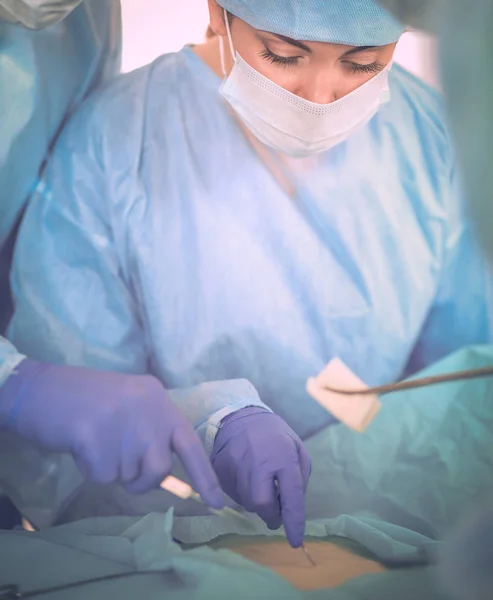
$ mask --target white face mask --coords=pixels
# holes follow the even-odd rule
[[[380,73],[349,94],[338,100],[328,104],[319,104],[308,101],[282,88],[255,70],[234,51],[230,30],[226,16],[229,43],[234,65],[229,76],[226,75],[223,38],[220,37],[221,64],[225,78],[220,91],[239,117],[252,133],[263,143],[277,151],[293,157],[303,157],[325,151],[348,138],[351,134],[369,122],[381,105],[390,100],[388,77],[391,66],[390,64]]]

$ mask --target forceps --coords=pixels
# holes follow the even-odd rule
[[[458,371],[440,375],[426,377],[389,384],[368,388],[353,390],[335,388],[325,385],[322,387],[327,391],[347,396],[374,395],[382,395],[395,392],[426,387],[444,383],[489,377],[493,377],[493,366],[482,367],[482,368]]]

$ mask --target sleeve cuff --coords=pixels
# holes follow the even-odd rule
[[[17,366],[27,357],[15,351],[14,347],[11,345],[12,352],[6,355],[2,356],[0,355],[0,387],[2,386],[14,371]]]
[[[190,388],[183,388],[168,390],[170,396],[175,403],[183,412],[200,437],[208,454],[212,452],[215,438],[221,422],[227,416],[239,410],[249,407],[260,407],[272,412],[261,400],[255,387],[246,379],[236,379],[211,382],[206,382]]]
[[[220,427],[221,421],[233,413],[246,408],[253,407],[263,408],[269,412],[272,412],[270,408],[265,405],[260,399],[255,391],[256,398],[253,397],[240,399],[230,405],[223,408],[210,416],[204,426],[203,436],[205,449],[208,455],[210,456],[213,450],[215,438]]]

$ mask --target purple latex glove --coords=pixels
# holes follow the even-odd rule
[[[98,483],[120,482],[130,493],[143,493],[156,488],[172,470],[172,454],[177,453],[189,475],[193,486],[207,504],[215,508],[224,507],[224,497],[216,476],[194,429],[174,404],[159,381],[152,376],[119,374],[76,367],[50,365],[26,359],[17,368],[0,390],[0,423],[29,440],[56,451],[72,453],[79,467],[87,477]]]
[[[277,529],[283,524],[291,547],[297,548],[303,543],[305,524],[305,501],[304,497],[311,471],[311,461],[299,437],[279,416],[259,407],[249,407],[231,414],[223,420],[215,440],[211,461],[225,492],[236,502],[244,507],[247,511],[257,513],[265,522],[270,529]]]

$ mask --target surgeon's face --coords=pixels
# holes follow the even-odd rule
[[[231,33],[235,51],[256,70],[277,84],[290,92],[315,103],[325,104],[340,99],[362,85],[382,70],[391,60],[395,49],[396,43],[378,47],[355,47],[329,43],[311,42],[302,42],[267,32],[256,30],[240,19],[234,17],[231,23]],[[213,0],[209,0],[211,21],[211,27],[217,35],[225,36],[227,32],[223,9]],[[229,43],[225,40],[228,70],[233,66],[233,60],[229,51]]]

